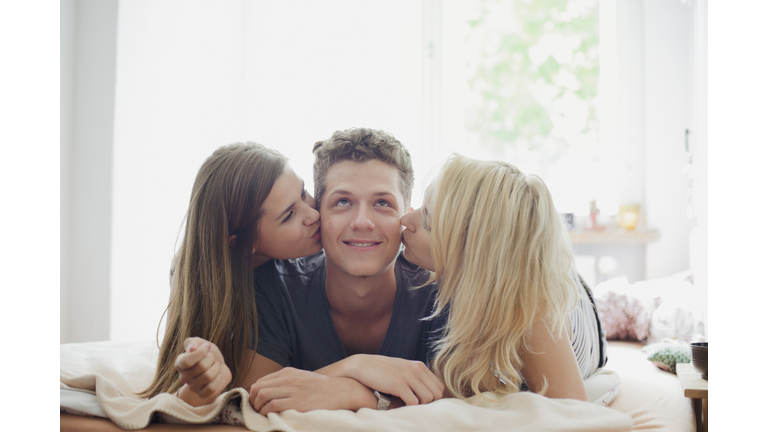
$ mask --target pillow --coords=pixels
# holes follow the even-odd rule
[[[620,377],[618,373],[611,370],[599,369],[592,375],[583,381],[587,392],[587,396],[589,401],[596,404],[607,406],[613,401],[618,394],[620,386]]]
[[[704,334],[704,325],[703,314],[700,306],[695,303],[700,296],[695,287],[686,281],[680,281],[654,312],[651,317],[648,342],[653,343],[669,338],[675,339],[687,342],[691,342],[695,334]]]
[[[691,350],[689,345],[676,341],[668,341],[647,345],[640,350],[647,354],[647,359],[661,369],[672,373],[676,373],[676,363],[691,363]]]
[[[618,277],[597,285],[594,289],[594,299],[601,318],[603,328],[608,340],[644,340],[649,336],[651,315],[661,302],[661,296],[653,290],[639,289],[634,285],[629,283],[626,277]]]
[[[598,284],[593,290],[595,299],[608,340],[645,340],[649,343],[654,343],[666,338],[680,339],[689,342],[695,333],[704,333],[703,310],[701,302],[702,295],[691,282],[692,274],[689,270],[671,276],[647,281],[640,281],[630,284],[626,277],[615,278]]]

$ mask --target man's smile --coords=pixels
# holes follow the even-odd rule
[[[369,247],[381,244],[381,242],[377,241],[365,240],[367,241],[357,240],[348,240],[342,242],[346,244],[347,245],[357,247]]]

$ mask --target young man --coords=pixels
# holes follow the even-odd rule
[[[391,394],[397,397],[393,403],[426,403],[442,397],[443,385],[428,368],[430,338],[436,336],[440,326],[437,320],[422,320],[430,315],[435,286],[412,290],[428,281],[428,273],[400,257],[401,231],[400,218],[408,211],[413,180],[413,172],[408,151],[390,134],[372,129],[351,129],[337,132],[329,139],[315,144],[314,180],[321,220],[321,236],[325,251],[309,257],[262,266],[257,273],[258,341],[257,358],[249,375],[258,380],[250,389],[250,400],[255,409],[263,414],[285,410],[388,408]]]

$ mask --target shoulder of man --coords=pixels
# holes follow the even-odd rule
[[[271,287],[281,286],[285,289],[289,286],[301,285],[313,278],[311,277],[321,269],[324,269],[325,261],[324,251],[320,251],[319,253],[305,257],[295,259],[283,260],[271,260],[254,270],[254,276],[257,293],[264,290],[273,291]]]
[[[281,276],[304,276],[312,274],[324,267],[325,263],[325,255],[323,249],[321,251],[315,254],[304,257],[294,259],[282,260],[274,260],[274,270]]]
[[[410,262],[406,259],[401,251],[397,258],[396,270],[402,277],[403,282],[405,283],[407,288],[421,287],[430,279],[430,272]],[[437,285],[433,283],[428,285],[424,286],[424,290],[431,292]]]
[[[429,271],[422,268],[405,259],[402,249],[397,256],[397,262],[396,271],[402,274],[412,280],[417,282],[421,285],[429,279]]]

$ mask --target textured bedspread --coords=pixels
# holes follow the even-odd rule
[[[610,341],[608,348],[609,361],[606,368],[618,372],[621,376],[621,390],[609,408],[631,415],[635,431],[680,432],[695,432],[696,425],[691,400],[684,396],[682,387],[676,375],[659,369],[646,359],[646,355],[640,352],[641,344],[636,342]]]
[[[98,342],[60,345],[61,387],[94,391],[103,410],[114,423],[124,429],[133,430],[145,428],[157,413],[191,423],[207,423],[216,418],[231,400],[238,401],[245,427],[255,431],[419,431],[626,431],[633,430],[633,419],[625,413],[596,404],[571,400],[554,400],[526,392],[495,399],[493,405],[478,398],[470,399],[469,403],[454,399],[445,399],[428,404],[385,411],[362,409],[357,412],[319,410],[303,413],[291,410],[265,417],[254,411],[248,402],[247,392],[243,389],[234,389],[220,396],[215,404],[193,408],[174,396],[163,394],[149,400],[139,398],[134,394],[147,386],[152,379],[157,351],[152,343],[126,343]]]

